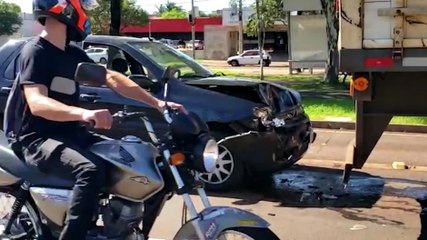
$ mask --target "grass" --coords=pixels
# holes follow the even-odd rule
[[[335,118],[340,118],[351,119],[351,121],[355,121],[355,113],[354,102],[350,96],[348,96],[348,85],[341,84],[335,85],[326,84],[321,82],[323,76],[315,75],[266,75],[264,80],[274,81],[296,90],[300,91],[303,97],[303,104],[306,111],[312,120],[320,121]],[[427,117],[394,117],[391,122],[392,124],[415,125],[427,125]],[[240,77],[252,79],[259,79],[259,75],[247,74],[243,74],[230,71],[220,71],[228,76]]]
[[[306,98],[303,98],[303,105],[308,115],[310,116],[311,120],[316,120],[318,121],[327,120],[331,118],[348,118],[355,122],[355,112],[354,103],[351,98],[333,99]],[[394,117],[391,122],[392,124],[413,125],[427,125],[427,117]]]
[[[338,90],[337,86],[333,86],[326,84],[321,83],[322,76],[316,75],[265,75],[264,80],[270,81],[274,81],[281,84],[293,89],[298,90],[324,90],[329,91]],[[249,74],[243,74],[230,71],[213,71],[216,73],[224,73],[226,76],[243,78],[254,79],[258,80],[261,78],[257,75]]]

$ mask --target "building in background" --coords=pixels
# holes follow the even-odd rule
[[[188,41],[192,39],[191,30],[191,26],[188,19],[164,19],[157,17],[150,17],[148,24],[143,26],[128,26],[123,28],[121,32],[125,35],[137,37],[150,37],[157,39],[163,39],[181,40]],[[205,26],[211,26],[213,25],[218,26],[222,25],[222,17],[198,17],[196,20],[195,30],[196,34],[196,40],[204,40],[204,30]]]
[[[20,29],[14,34],[10,36],[0,36],[0,46],[2,45],[10,39],[16,38],[27,37],[31,37],[40,34],[43,29],[43,26],[38,23],[34,18],[33,14],[27,13],[22,13],[23,24],[22,25]]]

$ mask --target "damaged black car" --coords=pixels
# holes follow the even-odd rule
[[[316,135],[313,131],[310,120],[302,107],[300,93],[273,82],[252,80],[223,76],[214,73],[185,54],[160,42],[145,39],[126,37],[92,35],[79,45],[85,49],[92,48],[107,48],[107,68],[123,73],[157,97],[161,98],[163,84],[160,79],[166,66],[172,66],[178,70],[178,77],[169,82],[171,100],[183,104],[188,110],[196,113],[206,122],[219,143],[220,149],[220,160],[214,173],[199,176],[208,189],[223,191],[233,189],[243,182],[246,177],[268,174],[291,166],[304,156],[310,144],[314,142]],[[161,134],[168,129],[166,124],[158,111],[142,103],[122,97],[105,86],[82,85],[80,91],[81,106],[90,109],[108,108],[112,113],[123,110],[134,111],[143,111],[153,121],[156,133]],[[29,39],[11,40],[0,48],[0,78],[2,89],[0,108],[3,111],[9,89],[19,71],[19,62],[20,50]],[[119,123],[110,130],[96,130],[113,138],[119,138],[129,135],[136,135],[149,142],[147,132],[140,127],[139,119]]]

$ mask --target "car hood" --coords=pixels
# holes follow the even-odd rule
[[[186,109],[197,114],[206,122],[220,122],[225,123],[249,119],[255,117],[255,109],[267,107],[276,112],[280,112],[291,107],[296,105],[298,93],[287,88],[274,83],[262,81],[255,81],[247,79],[242,79],[223,77],[214,77],[188,81],[183,81],[172,79],[169,82],[169,88],[168,100],[180,103],[184,105]],[[121,105],[148,107],[148,105],[131,99],[128,99],[106,88],[99,88],[98,92],[100,96],[104,96],[96,102],[106,102]],[[91,93],[94,89],[85,87],[81,89],[81,93]],[[162,91],[153,95],[163,100]]]
[[[260,98],[261,102],[255,101],[258,103],[262,103],[272,107],[275,112],[279,112],[286,111],[290,107],[294,106],[301,103],[301,96],[298,92],[283,85],[276,83],[272,81],[264,81],[244,78],[232,77],[221,76],[219,77],[214,77],[191,80],[185,81],[185,83],[190,85],[197,86],[209,86],[209,88],[213,88],[214,86],[231,87],[252,87],[258,94]]]
[[[238,59],[240,56],[232,56],[228,58],[227,61],[234,60]]]

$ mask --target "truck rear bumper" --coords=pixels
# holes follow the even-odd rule
[[[420,49],[412,48],[410,49],[404,49],[404,54],[402,59],[392,59],[392,49],[341,49],[339,55],[339,68],[340,72],[346,72],[350,73],[361,72],[418,72],[427,71],[427,48]]]

